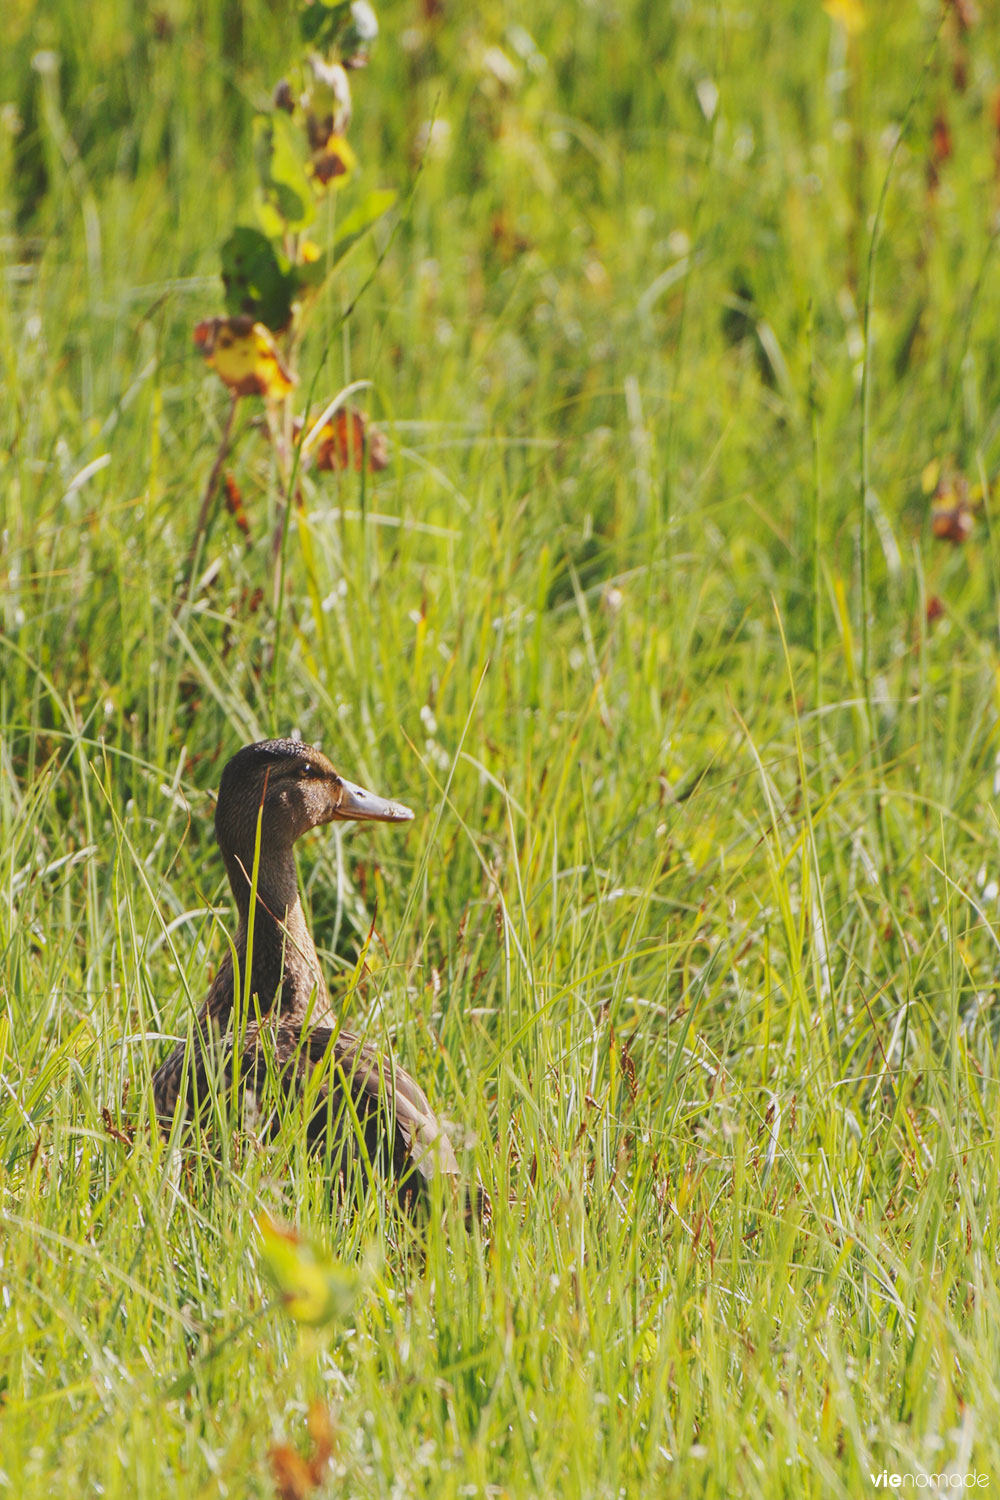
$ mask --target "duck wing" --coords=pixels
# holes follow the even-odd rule
[[[304,1029],[292,1023],[266,1023],[248,1028],[240,1071],[260,1099],[269,1074],[276,1077],[285,1095],[304,1094],[309,1098],[308,1136],[312,1147],[364,1157],[372,1165],[415,1188],[414,1173],[426,1182],[439,1173],[457,1177],[461,1173],[453,1147],[419,1084],[390,1056],[350,1033],[326,1027]]]
[[[372,1044],[346,1032],[319,1027],[295,1039],[305,1056],[299,1076],[301,1089],[302,1073],[321,1069],[320,1097],[309,1119],[310,1139],[318,1146],[331,1140],[331,1118],[341,1110],[348,1094],[371,1162],[384,1157],[387,1138],[392,1142],[392,1169],[403,1199],[441,1173],[457,1179],[461,1174],[453,1146],[419,1084],[391,1057],[377,1051]],[[492,1203],[480,1181],[465,1191],[465,1217],[469,1226],[476,1219],[484,1229],[492,1220]]]
[[[420,1194],[437,1173],[456,1178],[461,1175],[454,1149],[420,1085],[396,1060],[353,1034],[323,1026],[306,1029],[295,1023],[268,1018],[247,1028],[239,1068],[242,1086],[259,1104],[266,1096],[269,1078],[289,1098],[308,1098],[307,1136],[312,1147],[342,1161],[352,1158],[395,1180],[401,1198]],[[164,1128],[168,1128],[186,1075],[187,1116],[193,1120],[213,1091],[210,1074],[225,1088],[231,1086],[234,1066],[231,1045],[216,1034],[214,1046],[203,1032],[206,1018],[199,1017],[200,1044],[186,1051],[182,1043],[159,1068],[154,1079],[155,1108]],[[486,1191],[477,1185],[469,1195],[466,1214],[486,1223],[492,1215]]]
[[[367,1141],[377,1148],[368,1152],[372,1161],[383,1151],[386,1136],[393,1136],[392,1169],[415,1170],[428,1181],[438,1172],[457,1177],[461,1171],[451,1142],[439,1123],[422,1088],[391,1056],[378,1052],[373,1045],[349,1033],[320,1026],[309,1031],[303,1051],[307,1053],[309,1074],[322,1067],[324,1074],[310,1121],[310,1138],[315,1127],[325,1128],[331,1101],[336,1112],[348,1094]],[[281,1054],[280,1027],[278,1049]]]

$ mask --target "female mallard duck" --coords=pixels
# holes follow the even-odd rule
[[[239,917],[235,943],[216,974],[196,1021],[191,1046],[180,1043],[157,1070],[153,1082],[156,1113],[169,1126],[181,1098],[191,1119],[211,1093],[210,1077],[232,1083],[233,1029],[236,992],[252,997],[238,1065],[241,1084],[260,1101],[269,1072],[287,1093],[302,1093],[309,1082],[310,1114],[307,1128],[311,1144],[352,1154],[362,1141],[368,1161],[411,1192],[437,1173],[458,1176],[456,1155],[419,1085],[390,1058],[381,1057],[370,1044],[337,1029],[331,1001],[300,901],[292,844],[307,830],[337,819],[402,823],[414,817],[408,808],[380,798],[343,779],[320,751],[292,740],[270,740],[244,747],[223,769],[214,825]],[[258,824],[260,828],[255,914],[251,925],[251,897]]]

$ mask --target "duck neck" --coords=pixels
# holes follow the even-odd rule
[[[280,1012],[283,1019],[302,1021],[309,1010],[317,1021],[329,1007],[329,999],[316,951],[302,908],[292,845],[262,851],[258,874],[251,947],[250,935],[253,855],[224,851],[227,873],[240,918],[234,945],[241,975],[246,975],[249,948],[249,994],[256,997],[261,1013]]]

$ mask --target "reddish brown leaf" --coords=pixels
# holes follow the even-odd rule
[[[342,470],[352,466],[359,473],[366,459],[370,471],[377,473],[388,466],[388,451],[384,435],[359,409],[342,407],[323,428],[315,448],[317,470]]]
[[[958,545],[967,541],[975,529],[975,514],[982,506],[981,485],[971,492],[967,477],[955,466],[953,458],[946,458],[941,462],[933,460],[924,471],[924,493],[932,491],[932,530],[934,537]]]
[[[225,505],[228,512],[232,517],[237,528],[249,542],[251,534],[249,522],[243,502],[241,493],[232,473],[227,471],[224,477],[224,489]]]
[[[269,1457],[276,1490],[280,1500],[306,1500],[321,1486],[335,1448],[335,1432],[328,1408],[322,1401],[314,1401],[310,1407],[307,1422],[312,1449],[312,1453],[304,1458],[289,1444],[275,1444],[269,1450]]]
[[[957,546],[967,541],[974,528],[973,518],[968,509],[959,505],[949,509],[940,509],[935,512],[932,522],[933,535],[936,539],[948,541]]]
[[[131,1146],[133,1139],[134,1131],[122,1131],[115,1123],[109,1107],[105,1106],[101,1110],[102,1119],[106,1133],[120,1144],[127,1146]]]
[[[632,1102],[636,1101],[638,1094],[638,1088],[635,1065],[628,1048],[628,1043],[623,1041],[620,1046],[620,1065]]]
[[[317,1400],[311,1404],[308,1416],[308,1429],[315,1449],[309,1461],[309,1468],[314,1484],[319,1485],[333,1455],[335,1444],[335,1432],[328,1407],[321,1401]]]
[[[932,158],[935,165],[939,166],[953,155],[953,146],[949,123],[943,110],[940,110],[935,117],[932,128]]]
[[[932,505],[932,531],[935,538],[958,545],[967,541],[974,529],[974,518],[968,495],[968,488],[965,481],[960,479],[953,485],[935,495]]]
[[[331,133],[323,144],[313,151],[310,160],[311,169],[315,178],[324,186],[333,182],[337,188],[344,186],[353,173],[357,163],[357,157],[345,136]]]
[[[316,1488],[308,1464],[289,1444],[272,1445],[269,1451],[269,1456],[276,1492],[280,1500],[308,1500],[309,1493]]]

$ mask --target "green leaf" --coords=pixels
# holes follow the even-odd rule
[[[227,311],[232,315],[246,314],[276,332],[285,329],[291,318],[292,304],[297,288],[296,278],[283,263],[271,242],[261,231],[251,227],[241,226],[236,228],[223,245],[221,253],[223,282],[225,286]]]
[[[333,1259],[294,1232],[279,1225],[263,1214],[257,1222],[260,1234],[263,1264],[282,1298],[286,1310],[297,1322],[318,1326],[333,1320],[347,1318],[364,1288],[366,1279],[363,1272]]]
[[[300,10],[300,32],[304,42],[326,53],[332,51],[352,21],[350,0],[311,0]]]
[[[299,268],[297,273],[302,287],[318,288],[329,274],[343,263],[352,251],[396,202],[397,195],[392,189],[379,189],[371,192],[341,221],[334,244],[315,261]]]
[[[393,189],[376,189],[367,194],[353,210],[340,221],[334,249],[341,254],[340,248],[347,242],[352,243],[369,230],[396,202],[397,194]]]
[[[257,210],[265,233],[275,239],[289,230],[296,231],[306,228],[315,217],[315,200],[303,161],[304,142],[291,119],[283,113],[257,115],[253,122],[255,157],[261,186],[258,193]]]

